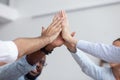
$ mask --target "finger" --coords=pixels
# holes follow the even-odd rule
[[[54,19],[50,25],[49,25],[47,29],[52,28],[55,23],[59,20],[57,17],[55,21]]]
[[[60,18],[55,21],[53,22],[52,23],[50,26],[54,26],[55,27],[62,23],[63,22],[63,18]]]
[[[58,13],[54,16],[53,21],[57,20],[58,16]]]
[[[46,31],[45,30],[45,29],[42,25],[42,32]]]
[[[66,19],[67,17],[67,15],[65,11],[63,9],[63,14]]]
[[[73,33],[72,31],[71,36],[74,37],[76,33],[74,31]]]
[[[62,10],[62,16],[66,18],[67,16],[65,10]]]
[[[59,21],[55,24],[53,28],[57,28],[56,29],[60,27],[61,29],[62,27],[61,23],[64,21],[61,20]]]
[[[59,12],[61,19],[63,17],[62,13],[62,9],[60,12],[60,14]]]
[[[61,27],[58,32],[60,34],[62,30]]]
[[[62,18],[61,15],[61,11],[59,11],[58,14],[57,18],[58,16],[58,18]]]
[[[59,36],[62,30],[61,28],[57,30],[56,31],[57,36]]]
[[[59,18],[63,18],[61,16],[61,12],[60,10],[57,14],[58,19]]]
[[[55,37],[57,38],[60,34],[62,30],[61,28],[55,30],[54,31],[53,35],[57,36]]]
[[[65,17],[64,12],[64,10],[62,10],[61,13],[62,17]]]
[[[52,24],[56,22],[61,18],[58,18],[58,14],[57,13],[54,17],[54,18],[51,24],[50,25],[50,26],[54,25]]]
[[[61,25],[57,26],[59,27],[54,28],[55,33],[56,33],[62,30]]]
[[[63,10],[62,11],[62,15],[65,21],[68,21],[66,12]]]

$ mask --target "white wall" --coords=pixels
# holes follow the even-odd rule
[[[24,16],[22,17],[31,16],[42,15],[52,13],[58,11],[62,9],[69,10],[80,9],[96,6],[104,5],[108,4],[106,5],[113,3],[111,4],[120,3],[120,0],[10,0],[10,6],[17,9],[21,14],[22,15]]]
[[[71,31],[76,31],[76,38],[90,41],[95,42],[102,42],[107,44],[111,44],[112,41],[117,38],[120,37],[120,9],[120,5],[115,5],[111,6],[108,6],[99,8],[95,8],[81,11],[76,12],[68,13],[69,22],[70,22]],[[62,47],[55,49],[53,53],[47,57],[47,61],[48,65],[44,68],[42,75],[40,77],[41,80],[90,80],[90,78],[86,76],[86,75],[82,73],[79,67],[73,59],[67,50],[63,45]],[[26,18],[24,19],[20,19],[14,22],[8,23],[10,24],[1,25],[0,28],[0,39],[3,40],[11,40],[18,37],[27,37],[25,36],[31,37],[40,35],[41,30],[41,26],[48,26],[53,16],[52,14],[51,16],[41,17],[37,19]],[[99,61],[95,58],[90,56],[92,59],[93,60],[97,62]]]

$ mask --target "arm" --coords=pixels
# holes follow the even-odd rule
[[[97,57],[104,60],[108,62],[118,62],[119,64],[120,60],[120,48],[118,47],[116,47],[112,45],[107,45],[99,43],[93,43],[85,41],[80,40],[77,44],[76,46],[78,46],[76,47],[83,51]]]
[[[23,57],[19,60],[16,61],[16,62],[5,65],[0,67],[0,80],[9,80],[7,79],[12,80],[17,80],[17,78],[27,73],[35,68],[36,67],[29,64],[28,63],[26,60],[26,57],[25,56]]]
[[[54,41],[57,37],[61,31],[61,23],[63,19],[62,18],[58,18],[54,17],[56,18],[48,27],[48,28],[43,30],[42,33],[41,37],[33,38],[21,38],[14,40],[14,41],[18,48],[19,56],[20,57],[24,55],[32,53],[40,49],[50,43]]]
[[[45,52],[37,51],[32,54],[30,54],[29,53],[29,49],[30,51],[30,53],[33,52],[31,50],[34,50],[31,48],[35,48],[34,47],[39,46],[39,47],[39,49],[41,44],[43,48],[43,44],[44,46],[49,43],[46,43],[44,44],[39,41],[41,40],[37,38],[33,39],[29,39],[23,38],[25,39],[21,38],[23,39],[14,40],[15,44],[16,42],[17,47],[20,47],[19,52],[23,53],[28,52],[28,53],[25,53],[30,55],[27,55],[27,56],[20,59],[13,63],[5,65],[1,67],[0,68],[0,79],[4,80],[8,80],[8,77],[11,80],[15,80],[19,77],[27,73],[32,70],[33,70],[34,66],[39,60],[41,58],[46,55],[43,53]],[[45,49],[49,51],[49,50],[53,50],[52,49],[61,45],[62,45],[61,41],[59,41],[59,37],[58,36],[61,30],[60,27],[61,27],[60,24],[62,21],[62,19],[59,19],[59,21],[54,20],[53,22],[55,21],[56,23],[50,25],[53,26],[54,24],[54,27],[48,27],[46,31],[45,29],[42,33],[42,37],[43,36],[46,36],[46,38],[49,38],[49,42],[55,41],[54,42],[48,45]],[[57,44],[53,44],[57,42],[56,41],[59,42],[60,42],[60,43],[56,45]],[[31,41],[35,42],[36,43],[35,44],[33,44]],[[27,50],[22,49],[23,47],[27,49]],[[22,44],[19,44],[22,42],[22,43],[26,43],[21,45]],[[48,37],[51,35],[53,37]],[[38,45],[38,43],[42,43],[39,45]],[[26,45],[29,45],[27,48]],[[57,40],[54,39],[58,38],[57,39]],[[30,46],[31,46],[33,47],[29,47]],[[57,26],[56,24],[57,22]],[[37,46],[35,46],[35,45],[36,44],[36,45]],[[45,37],[44,38],[43,38],[44,39]]]
[[[14,42],[10,41],[12,42],[6,42],[5,45],[0,46],[1,51],[0,49],[1,54],[5,54],[4,55],[0,55],[0,61],[1,61],[0,65],[4,63],[7,63],[15,61],[17,58],[17,57],[19,58],[23,56],[24,55],[30,54],[40,49],[50,43],[55,40],[61,31],[61,23],[63,20],[63,18],[55,17],[54,18],[54,19],[52,23],[48,26],[48,28],[43,31],[41,37],[31,38],[19,38],[12,41]]]
[[[14,42],[16,45],[18,49],[19,55],[18,56],[19,58],[26,54],[29,54],[34,52],[38,50],[46,45],[50,43],[48,38],[38,37],[36,38],[23,38],[15,39]]]
[[[21,76],[26,74],[32,70],[33,70],[37,67],[35,65],[44,55],[45,57],[45,53],[39,50],[40,51],[37,51],[32,54],[30,54],[25,57],[25,56],[13,63],[5,65],[0,67],[0,80],[8,80],[8,78],[11,80],[16,80]],[[56,47],[52,45],[48,45],[50,46],[46,47],[46,50],[50,51],[48,50],[53,50],[53,47]]]
[[[96,80],[102,80],[103,76],[101,75],[105,73],[103,72],[105,72],[103,68],[98,66],[91,61],[83,52],[78,49],[77,48],[77,52],[76,53],[72,53],[71,52],[72,56],[79,65],[84,73],[89,76]]]
[[[62,23],[63,28],[62,26],[63,30],[62,31],[62,36],[65,41],[67,44],[65,44],[67,47],[71,52],[75,52],[76,46],[83,51],[88,53],[92,55],[100,58],[108,62],[116,62],[120,63],[120,48],[118,47],[108,45],[100,44],[97,43],[97,44],[92,43],[84,41],[79,41],[79,42],[70,35],[70,32],[67,18],[66,14],[63,10],[62,15],[64,18],[65,18],[63,22]]]
[[[45,56],[44,52],[38,51],[37,51],[32,54],[25,56],[13,63],[7,64],[3,66],[0,67],[0,80],[8,80],[8,79],[12,80],[16,80],[21,76],[26,74],[32,70],[34,70],[36,68],[36,64],[39,60],[40,62],[40,59],[44,56]]]

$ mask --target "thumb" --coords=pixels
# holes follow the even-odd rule
[[[45,30],[45,29],[42,25],[42,34]]]
[[[72,31],[71,36],[74,37],[76,33],[74,31],[73,33]]]

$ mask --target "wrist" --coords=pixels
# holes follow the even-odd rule
[[[55,47],[54,45],[50,44],[48,44],[45,49],[48,51],[52,51]]]
[[[49,54],[53,51],[53,48],[50,48],[46,46],[41,49],[41,50],[44,54],[48,55]]]
[[[69,51],[75,53],[76,52],[76,48],[77,40],[73,38],[71,39],[67,42],[65,42],[65,46],[67,47]]]
[[[71,36],[67,36],[69,37],[64,41],[70,44],[75,45],[77,44],[77,40]]]
[[[68,50],[71,52],[75,53],[76,51],[76,45],[72,44],[67,44],[69,45],[66,45]]]

